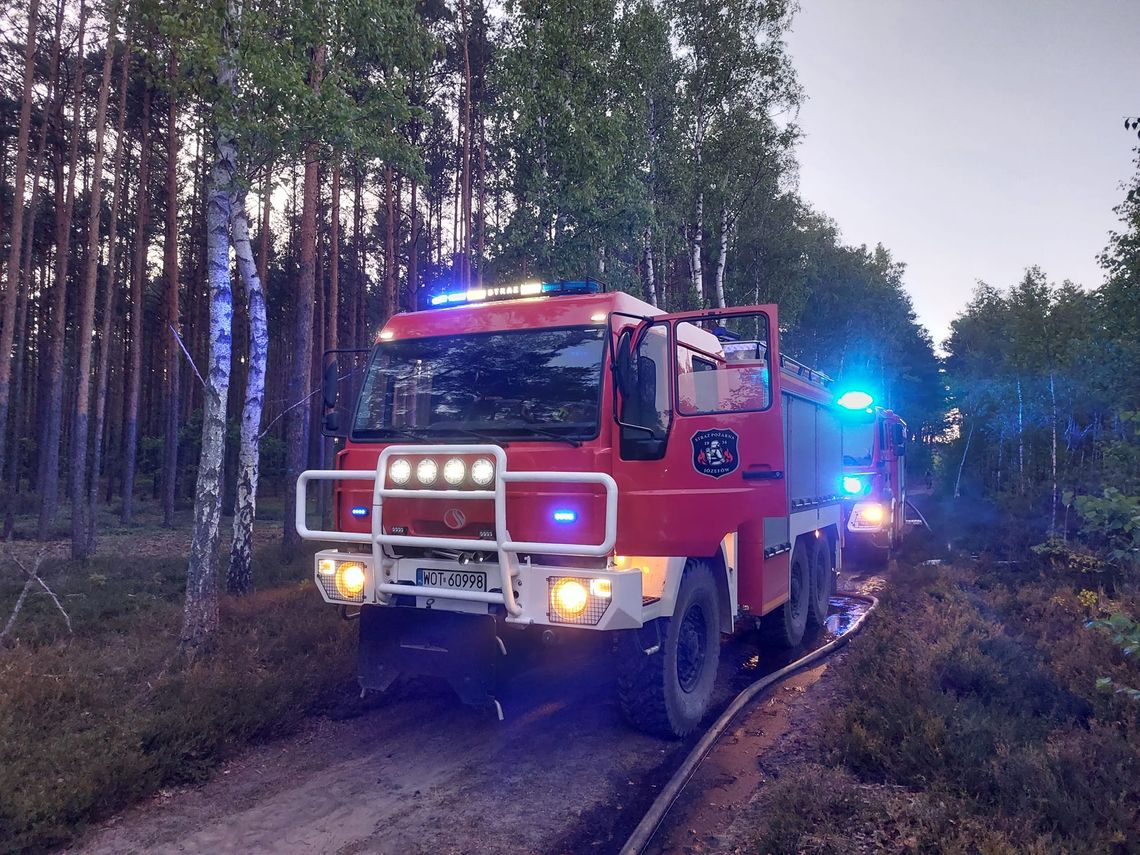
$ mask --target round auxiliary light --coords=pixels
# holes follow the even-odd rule
[[[471,477],[473,482],[479,486],[487,486],[494,480],[494,465],[491,460],[484,458],[479,458],[471,465]]]
[[[443,469],[443,475],[444,479],[449,485],[456,486],[462,483],[466,475],[466,467],[463,461],[458,458],[450,458],[445,463]]]
[[[363,566],[358,563],[345,563],[338,566],[335,577],[335,583],[337,591],[343,598],[352,600],[358,598],[364,590],[366,578]]]
[[[564,619],[572,619],[581,615],[587,608],[589,597],[588,591],[582,580],[571,578],[564,578],[556,582],[551,593],[552,606],[557,614]]]
[[[433,485],[437,479],[438,467],[436,461],[430,458],[425,458],[420,461],[417,466],[416,471],[417,478],[422,485]]]
[[[389,467],[389,478],[393,484],[401,486],[407,484],[411,477],[412,470],[409,461],[403,458],[399,458],[392,461]]]

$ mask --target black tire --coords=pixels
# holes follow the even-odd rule
[[[808,626],[814,628],[822,627],[826,622],[830,607],[830,601],[835,585],[835,576],[830,541],[825,535],[811,539],[811,586],[810,605],[808,617]]]
[[[624,717],[637,729],[663,737],[678,739],[690,734],[700,723],[708,710],[716,675],[720,648],[720,607],[718,590],[712,571],[706,561],[690,562],[681,581],[674,617],[657,620],[657,626],[627,633],[619,640],[618,663],[618,701]],[[653,652],[646,654],[647,640]]]
[[[790,599],[762,619],[762,628],[765,639],[779,647],[790,648],[797,647],[802,641],[807,624],[811,593],[811,563],[809,553],[802,537],[797,539],[790,561]]]

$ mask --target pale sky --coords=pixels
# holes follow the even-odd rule
[[[885,244],[907,267],[906,282],[919,317],[939,344],[979,278],[996,286],[1014,285],[1028,265],[1039,264],[1052,281],[1072,280],[1086,286],[1099,285],[1103,277],[1095,261],[1116,221],[1112,208],[1123,198],[1118,185],[1132,176],[1136,132],[1123,130],[1124,115],[1140,115],[1140,0],[803,0],[787,42],[808,98],[798,117],[805,136],[799,151],[801,195],[838,223],[847,243]]]

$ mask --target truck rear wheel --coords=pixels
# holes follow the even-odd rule
[[[811,578],[811,599],[808,617],[810,627],[821,627],[825,624],[830,607],[830,600],[835,584],[835,576],[833,568],[832,553],[829,538],[820,536],[814,539],[812,543]]]
[[[674,615],[660,620],[658,629],[660,642],[646,650],[645,639],[648,634],[645,630],[630,632],[621,641],[618,660],[618,699],[623,715],[635,728],[667,738],[681,738],[692,732],[700,723],[709,707],[719,659],[720,641],[718,590],[709,565],[701,561],[690,563],[682,579]]]
[[[803,537],[797,539],[790,561],[790,587],[789,598],[785,603],[763,618],[763,628],[766,638],[778,646],[792,649],[801,643],[807,624],[812,587],[811,561]]]

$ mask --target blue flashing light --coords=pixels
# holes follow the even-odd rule
[[[844,476],[842,483],[843,491],[850,495],[858,495],[864,492],[867,486],[864,479],[852,476]]]
[[[576,521],[577,517],[576,510],[560,509],[553,512],[553,518],[555,522],[564,523],[572,523]]]
[[[356,518],[365,518],[369,516],[370,510],[367,506],[355,506],[351,508],[351,515]]]
[[[838,406],[851,410],[867,410],[873,405],[874,401],[873,396],[866,392],[858,390],[853,390],[845,393],[838,398],[836,402]]]
[[[597,293],[602,290],[600,283],[589,279],[584,280],[562,280],[551,282],[543,282],[533,281],[516,284],[448,291],[431,296],[428,301],[432,308],[437,308],[510,299],[547,296]]]

